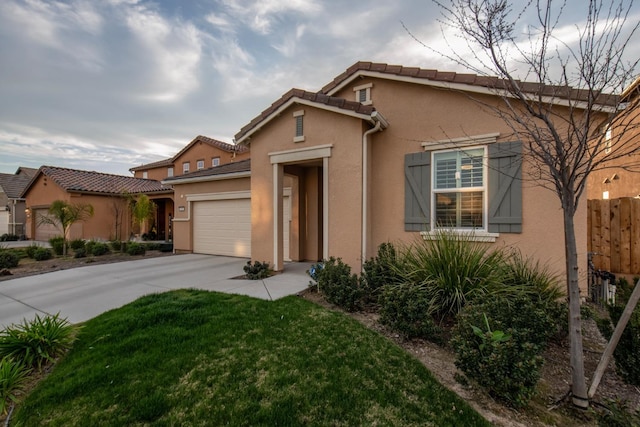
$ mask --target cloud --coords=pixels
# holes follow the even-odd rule
[[[229,14],[243,23],[253,31],[263,35],[270,34],[274,29],[274,23],[282,21],[291,15],[306,17],[311,17],[320,13],[323,9],[321,3],[315,0],[290,0],[286,1],[278,0],[263,0],[257,1],[237,0],[225,4]]]

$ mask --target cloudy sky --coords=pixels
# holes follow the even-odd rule
[[[13,173],[19,166],[36,167],[50,165],[128,175],[133,166],[170,157],[199,134],[231,143],[234,133],[293,86],[315,92],[358,60],[382,62],[452,71],[464,71],[421,45],[403,28],[402,22],[423,43],[437,48],[443,44],[438,10],[429,0],[153,0],[0,0],[0,172]],[[566,22],[567,36],[575,32],[575,23]],[[578,19],[584,13],[569,14],[570,19]],[[634,20],[640,19],[640,11],[634,11]],[[569,0],[574,5],[584,1]]]

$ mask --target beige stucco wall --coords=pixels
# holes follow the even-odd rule
[[[353,86],[374,83],[371,91],[374,105],[390,123],[387,129],[371,136],[370,210],[369,214],[370,228],[367,250],[367,257],[372,257],[381,242],[408,242],[420,237],[418,232],[404,232],[404,155],[424,150],[422,142],[500,132],[499,140],[514,140],[511,130],[499,119],[482,110],[476,103],[463,94],[420,85],[364,78],[345,88],[337,95],[353,101]],[[297,149],[326,144],[334,144],[329,162],[329,255],[342,258],[357,271],[361,262],[361,213],[362,133],[370,127],[357,119],[307,106],[292,106],[250,138],[252,157],[252,259],[273,260],[273,233],[271,213],[273,186],[273,168],[269,161],[269,152]],[[547,264],[556,272],[563,275],[565,271],[563,226],[562,213],[558,199],[554,192],[541,187],[525,173],[523,187],[523,232],[518,234],[501,233],[494,245],[498,247],[515,247],[527,256]],[[586,203],[582,203],[575,218],[580,267],[586,266]],[[305,142],[293,143],[294,121],[291,113],[304,108]],[[527,163],[525,170],[535,167]]]
[[[243,178],[239,178],[193,183],[182,184],[178,182],[174,182],[174,206],[173,233],[174,251],[177,253],[191,253],[193,250],[193,225],[191,215],[191,202],[187,202],[190,195],[202,195],[227,192],[246,191],[250,190],[250,180],[247,176]]]
[[[71,227],[69,238],[97,239],[108,240],[115,236],[115,219],[114,204],[122,204],[122,198],[111,196],[86,194],[70,193],[64,191],[56,184],[41,173],[26,195],[26,204],[31,212],[35,209],[48,208],[53,201],[62,200],[74,204],[91,204],[94,209],[94,216],[85,221],[81,222],[81,226]],[[27,220],[28,238],[32,239],[35,234],[35,230],[38,225],[31,214]],[[120,234],[125,238],[129,238],[130,228],[129,214],[125,214]]]

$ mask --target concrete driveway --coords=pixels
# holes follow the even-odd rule
[[[246,295],[267,300],[273,300],[289,295],[296,294],[307,288],[309,279],[305,272],[309,267],[310,263],[290,263],[286,265],[284,273],[275,275],[265,280],[247,280],[231,279],[243,274],[243,267],[248,260],[228,257],[188,254],[82,267],[15,279],[0,282],[0,328],[34,318],[36,314],[60,314],[71,322],[76,323],[88,320],[108,310],[120,307],[144,295],[182,288],[191,288]]]

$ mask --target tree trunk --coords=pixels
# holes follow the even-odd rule
[[[578,277],[578,263],[576,239],[574,227],[574,221],[573,212],[570,212],[565,206],[564,213],[564,223],[566,258],[567,290],[569,299],[569,327],[570,349],[570,363],[572,374],[572,400],[573,404],[581,408],[587,408],[589,404],[584,369],[583,344],[581,325],[580,304],[580,293]]]

